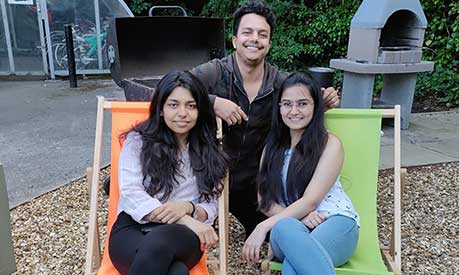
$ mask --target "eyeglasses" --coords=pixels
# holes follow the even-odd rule
[[[286,110],[286,111],[290,111],[295,105],[298,110],[306,110],[307,108],[315,106],[314,105],[314,104],[305,99],[301,99],[303,100],[294,101],[288,100],[282,100],[279,104],[280,108]]]

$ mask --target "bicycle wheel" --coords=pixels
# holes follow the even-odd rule
[[[68,62],[66,44],[64,43],[58,43],[56,44],[55,44],[53,52],[54,56],[54,59],[57,69],[66,70],[68,69]]]

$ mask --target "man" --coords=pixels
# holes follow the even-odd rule
[[[272,103],[274,95],[287,75],[265,61],[267,55],[271,45],[271,39],[275,24],[275,17],[273,11],[262,2],[256,0],[251,1],[237,9],[234,14],[232,43],[236,53],[219,60],[213,60],[195,68],[191,71],[203,81],[211,96],[216,114],[225,121],[228,127],[224,127],[224,148],[233,162],[230,168],[230,199],[229,204],[231,213],[241,222],[246,231],[248,237],[257,224],[267,217],[257,210],[257,202],[256,179],[261,155],[270,127],[272,112]],[[339,100],[336,91],[330,87],[324,91],[324,98],[328,107],[337,107]]]

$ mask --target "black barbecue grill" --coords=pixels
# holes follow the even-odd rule
[[[216,58],[221,58],[225,56],[225,46],[224,21],[220,18],[165,16],[155,16],[151,17],[138,17],[116,18],[110,26],[107,41],[107,51],[111,74],[116,84],[124,89],[126,100],[131,101],[149,101],[157,83],[163,75],[172,70],[189,70],[195,66]]]

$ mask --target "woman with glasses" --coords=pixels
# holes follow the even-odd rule
[[[359,229],[359,217],[340,183],[339,176],[344,157],[343,148],[338,138],[327,131],[324,125],[324,103],[319,87],[310,77],[300,73],[292,73],[283,83],[275,101],[271,129],[262,158],[260,172],[257,179],[259,199],[259,207],[269,218],[259,224],[247,240],[243,249],[243,256],[250,263],[258,262],[260,248],[267,234],[271,230],[270,241],[274,256],[283,263],[282,274],[335,274],[334,267],[342,265],[352,256],[357,244]]]

